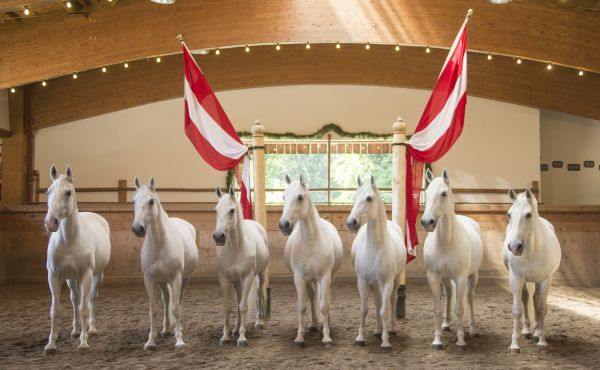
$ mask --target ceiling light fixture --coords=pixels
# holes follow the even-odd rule
[[[582,77],[584,75],[584,71],[583,70],[579,70],[578,75],[578,76]]]
[[[10,92],[14,94],[16,91],[17,90],[13,87],[11,87]]]
[[[519,56],[519,59],[518,57],[516,63],[519,64],[523,63],[522,62],[522,60]]]
[[[161,58],[162,57],[158,56],[156,58],[156,63],[160,63],[161,62]]]
[[[129,66],[128,62],[125,62],[123,66],[125,66],[123,67],[127,69]]]
[[[368,50],[370,49],[370,44],[367,42],[365,46],[365,49]]]
[[[30,10],[28,8],[24,8],[24,11],[23,12],[25,16],[26,16],[30,15]]]
[[[107,71],[107,69],[104,65],[101,70],[102,70],[103,73],[106,73]]]
[[[491,53],[488,53],[487,58],[487,60],[492,60],[492,56]]]
[[[73,79],[77,79],[78,77],[77,73],[73,73],[72,77]]]
[[[426,53],[430,53],[431,50],[430,49],[428,45],[425,50]]]
[[[551,63],[548,63],[546,67],[547,70],[551,70],[553,67]]]
[[[48,86],[47,85],[46,81],[44,81],[46,80],[42,81],[41,85],[44,87]]]
[[[487,2],[491,4],[498,5],[506,4],[512,1],[513,0],[486,0]]]
[[[308,42],[307,42],[305,47],[307,48],[305,49],[310,49],[311,47],[310,43]]]
[[[336,44],[336,49],[340,49],[341,47],[340,43],[338,41]]]
[[[177,1],[175,0],[152,0],[150,1],[157,4],[166,5],[173,4]],[[112,0],[108,0],[110,1]]]
[[[395,51],[397,52],[400,51],[400,45],[396,45],[395,47]]]
[[[216,56],[217,55],[220,55],[220,51],[218,47],[215,51]]]
[[[245,48],[245,52],[248,52],[246,53],[250,52],[250,47],[247,45]]]

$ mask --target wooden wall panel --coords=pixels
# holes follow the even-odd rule
[[[362,45],[344,45],[339,51],[331,44],[318,44],[307,50],[301,45],[286,45],[278,52],[271,46],[253,47],[248,54],[241,48],[222,50],[220,55],[211,54],[196,57],[215,91],[263,86],[315,83],[361,84],[431,89],[434,84],[447,52],[434,49],[429,55],[420,48],[402,48],[400,52],[395,52],[393,47],[373,45],[368,52]],[[182,55],[164,56],[159,64],[152,59],[129,63],[128,70],[121,65],[111,66],[106,74],[99,69],[81,73],[76,81],[69,76],[48,81],[47,88],[37,84],[32,88],[32,119],[34,128],[41,128],[147,103],[182,96]],[[573,70],[557,67],[548,72],[541,63],[525,62],[519,66],[512,58],[496,57],[489,62],[484,55],[471,54],[469,58],[469,95],[540,108],[545,108],[600,119],[600,74],[588,74],[579,78]]]
[[[44,16],[0,24],[0,88],[28,83],[98,67],[155,55],[176,52],[180,49],[175,36],[182,32],[191,48],[208,48],[269,42],[378,42],[427,45],[449,47],[468,9],[473,8],[475,12],[469,26],[469,47],[473,49],[530,57],[600,71],[600,17],[597,13],[566,10],[524,0],[516,0],[504,6],[492,5],[482,0],[439,0],[435,1],[393,0],[339,1],[305,0],[178,0],[174,5],[162,6],[146,0],[120,0],[119,6],[94,12],[88,17],[71,17],[60,11]]]
[[[556,228],[563,252],[561,266],[555,276],[555,282],[571,284],[600,285],[600,206],[566,207],[540,207],[541,214],[552,222]],[[45,212],[45,205],[0,207],[0,252],[5,256],[8,282],[40,282],[46,280],[45,257],[48,236],[43,229],[42,223]],[[142,276],[139,261],[141,239],[135,237],[130,230],[133,216],[130,204],[80,204],[80,210],[100,212],[108,221],[111,228],[112,256],[105,274],[107,281],[140,281]],[[480,277],[492,279],[507,279],[507,273],[502,261],[502,247],[505,234],[507,205],[472,205],[457,205],[457,212],[474,218],[480,223],[485,246],[483,263],[480,269]],[[214,204],[164,204],[170,215],[186,219],[194,224],[198,232],[199,262],[194,273],[196,279],[216,279],[216,247],[211,237],[214,227]],[[267,215],[270,257],[269,267],[271,276],[291,277],[283,260],[283,251],[286,239],[277,229],[277,221],[281,213],[281,207],[269,207]],[[351,207],[343,206],[319,207],[321,216],[331,221],[339,231],[344,247],[344,258],[338,276],[351,278],[355,275],[350,255],[351,244],[355,235],[346,231],[345,222]],[[413,278],[423,278],[426,272],[421,252],[419,257],[407,267],[408,282]],[[425,233],[419,230],[420,241],[424,241]]]

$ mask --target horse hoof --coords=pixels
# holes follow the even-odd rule
[[[44,355],[55,355],[57,353],[57,349],[55,348],[45,348],[44,351]]]
[[[520,352],[520,348],[509,348],[509,353],[512,354],[519,354]]]
[[[151,351],[155,351],[157,348],[155,344],[145,344],[144,347],[144,351],[148,351],[147,352]]]
[[[382,345],[380,348],[381,351],[384,352],[390,352],[392,349],[391,345],[385,346]]]
[[[524,338],[529,340],[533,338],[531,337],[533,337],[531,333],[523,333],[523,336]]]
[[[432,348],[435,350],[443,350],[444,348],[442,344],[432,344]]]
[[[374,337],[378,339],[381,339],[381,335],[383,334],[379,333],[374,333],[373,336]]]
[[[304,348],[304,342],[302,341],[303,342],[298,341],[294,341],[293,343],[294,347],[299,348]]]
[[[180,343],[182,344],[176,344],[175,347],[175,352],[179,353],[180,352],[184,351],[186,347],[186,344],[184,343]]]
[[[322,346],[325,348],[329,349],[333,347],[333,346],[332,342],[328,341],[330,342],[322,342]]]
[[[537,343],[539,341],[539,337],[534,335],[533,337],[533,341]]]
[[[237,346],[240,347],[247,347],[248,345],[248,341],[246,340],[238,340],[237,342]]]
[[[308,331],[311,332],[318,332],[320,331],[318,326],[316,325],[311,325],[310,327],[309,325]]]
[[[366,345],[366,342],[363,340],[355,340],[354,342],[354,346],[363,347],[367,346]]]
[[[538,351],[541,353],[548,353],[548,345],[539,345],[538,343]]]
[[[230,339],[221,339],[219,342],[220,347],[221,346],[228,345],[232,342],[231,341]]]
[[[262,323],[258,323],[256,324],[255,325],[255,329],[258,330],[264,329],[264,324]]]
[[[94,327],[90,327],[88,330],[88,334],[93,335],[94,335],[98,333],[97,329]]]
[[[82,354],[88,353],[89,351],[89,346],[80,347],[82,346],[78,347],[78,352]]]
[[[450,326],[442,326],[442,331],[447,332],[451,331],[450,330]]]

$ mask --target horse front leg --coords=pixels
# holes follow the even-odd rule
[[[446,297],[446,304],[444,314],[443,322],[441,327],[443,331],[450,331],[451,317],[451,312],[453,292],[451,280],[449,279],[443,279],[442,284],[444,288],[444,293]]]
[[[365,321],[368,311],[368,303],[369,289],[368,285],[366,281],[358,277],[357,281],[357,285],[360,297],[360,310],[359,323],[358,334],[354,342],[355,345],[360,346],[365,346],[364,331]]]
[[[456,344],[457,348],[462,349],[467,345],[464,339],[464,325],[463,327],[464,304],[466,297],[467,286],[467,282],[468,278],[464,275],[460,275],[455,279],[456,289],[456,299],[455,306],[456,326],[457,340]]]
[[[174,322],[170,322],[170,312],[172,311],[173,307],[170,306],[170,301],[171,299],[169,289],[167,283],[162,283],[158,285],[160,287],[164,310],[163,323],[163,328],[160,334],[161,337],[165,337],[169,335],[169,330],[172,326]]]
[[[393,293],[394,284],[393,280],[391,281],[386,281],[380,283],[381,298],[382,304],[380,315],[382,319],[383,323],[383,327],[381,339],[382,339],[381,350],[391,350],[391,345],[389,342],[389,331],[391,327],[392,314],[391,307],[391,297]]]
[[[219,280],[223,297],[224,317],[224,321],[223,334],[220,340],[219,344],[222,345],[229,344],[231,341],[230,333],[231,331],[230,324],[231,302],[231,283],[226,277],[219,274]]]
[[[319,328],[319,323],[317,307],[317,297],[316,286],[313,280],[306,283],[306,288],[310,306],[311,312],[311,322],[309,325],[308,330],[318,332]]]
[[[233,283],[236,299],[236,308],[237,306],[236,313],[235,325],[232,333],[233,335],[237,335],[239,334],[239,330],[241,323],[241,318],[240,314],[239,307],[241,300],[242,289],[240,280],[238,280]]]
[[[79,311],[81,331],[80,336],[80,343],[78,347],[79,350],[88,350],[89,346],[87,342],[88,336],[87,325],[89,318],[89,296],[91,288],[92,282],[92,272],[90,269],[82,278],[80,288],[80,294]]]
[[[478,272],[476,271],[468,277],[467,290],[467,311],[468,317],[469,335],[474,338],[477,334],[477,330],[475,325],[474,314],[474,305],[475,289],[477,285],[478,281]]]
[[[297,313],[298,325],[297,336],[294,340],[294,345],[298,347],[304,347],[305,321],[305,317],[307,305],[307,300],[306,283],[304,277],[300,273],[294,272],[294,281],[297,292]]]
[[[320,279],[318,283],[319,297],[319,306],[322,318],[322,336],[323,334],[322,344],[326,347],[330,347],[332,344],[332,340],[330,336],[330,307],[331,285],[331,276],[332,275],[328,274]]]
[[[541,282],[536,284],[534,296],[534,300],[535,310],[537,325],[538,343],[537,343],[539,351],[544,352],[548,350],[548,345],[545,338],[545,319],[547,312],[547,298],[549,291],[551,283],[552,278],[551,277]]]
[[[93,275],[92,280],[92,284],[89,297],[88,306],[89,311],[88,330],[88,334],[97,334],[98,330],[97,332],[95,317],[95,305],[96,299],[98,295],[98,290],[103,280],[103,271]]]
[[[78,282],[71,279],[67,279],[67,284],[69,288],[70,292],[70,297],[72,305],[73,311],[73,319],[71,337],[76,339],[80,335],[80,331],[79,326],[80,320],[78,307],[79,301],[79,291]]]
[[[436,274],[432,272],[428,271],[427,276],[428,283],[432,292],[433,300],[434,331],[434,339],[432,343],[432,349],[439,350],[443,349],[443,345],[440,337],[441,335],[441,317],[442,313],[441,304],[441,289],[440,287],[441,281],[440,277]]]
[[[511,353],[519,353],[520,349],[518,341],[519,335],[518,328],[519,330],[519,321],[521,316],[522,308],[522,292],[525,282],[523,278],[516,276],[511,272],[509,270],[509,279],[512,292],[513,296],[513,326],[512,341],[508,351]]]
[[[530,331],[530,327],[529,306],[529,293],[526,282],[523,286],[522,293],[523,315],[523,322],[522,335],[527,339],[531,339],[532,335]]]
[[[246,336],[246,318],[248,310],[248,300],[249,294],[255,294],[255,292],[251,292],[252,283],[254,276],[252,272],[242,279],[240,286],[241,290],[241,295],[238,306],[239,324],[238,328],[239,330],[239,336],[237,342],[238,347],[246,347],[248,344]]]
[[[156,285],[148,276],[144,275],[144,282],[146,290],[148,295],[149,301],[150,330],[148,339],[144,346],[145,351],[155,350],[156,348],[155,340],[157,335],[156,333],[157,331],[155,326],[158,319],[158,315],[157,298],[158,294]]]
[[[381,298],[381,291],[378,285],[376,283],[370,286],[374,298],[376,310],[376,328],[373,335],[374,337],[379,339],[381,338],[381,334],[383,330],[383,324],[381,316],[381,309],[382,305]]]
[[[185,344],[182,337],[181,314],[181,299],[172,299],[173,310],[173,314],[175,321],[175,325],[174,330],[176,341],[175,348],[176,352],[185,348]],[[181,298],[182,286],[182,277],[179,272],[172,281],[171,284],[173,297]]]
[[[256,310],[256,314],[255,329],[260,329],[264,328],[265,313],[266,305],[266,283],[264,271],[257,274],[258,282],[257,287],[257,292],[250,292],[250,294],[257,294]]]
[[[51,310],[50,308],[51,328],[48,342],[44,349],[44,354],[52,354],[56,353],[56,343],[57,335],[56,325],[61,313],[60,301],[61,297],[61,288],[62,282],[57,274],[49,271],[48,274],[48,282],[52,297]]]

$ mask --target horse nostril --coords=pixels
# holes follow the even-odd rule
[[[427,224],[426,220],[422,218],[420,222],[423,226],[426,226]]]
[[[434,224],[434,220],[432,219],[430,219],[429,224],[429,225],[433,225]]]

